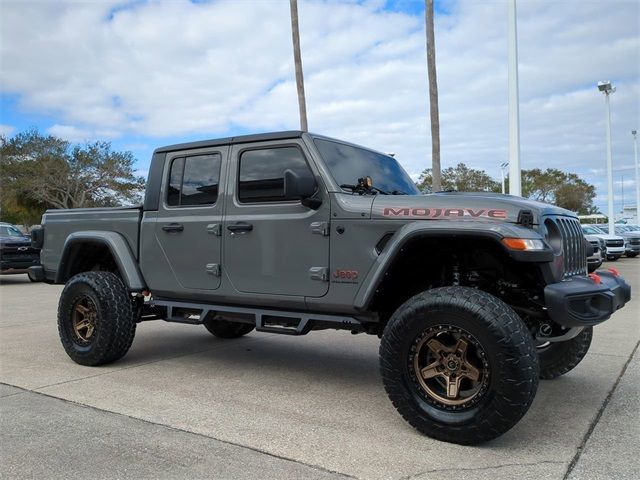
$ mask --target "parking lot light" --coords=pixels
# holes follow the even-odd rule
[[[615,92],[616,90],[610,81],[600,81],[598,84],[598,88],[605,96],[605,118],[606,140],[607,164],[608,206],[608,233],[611,235],[615,235],[614,225],[613,186],[612,161],[611,140],[610,100],[610,94]]]

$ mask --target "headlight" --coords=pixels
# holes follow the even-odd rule
[[[542,240],[536,239],[507,238],[503,238],[502,242],[506,247],[512,250],[525,251],[537,251],[546,249],[546,245]]]

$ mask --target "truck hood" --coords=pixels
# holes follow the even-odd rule
[[[372,207],[372,218],[442,220],[458,220],[462,219],[517,223],[520,211],[530,211],[533,215],[533,224],[539,224],[541,218],[547,215],[555,215],[568,216],[576,218],[575,214],[567,210],[548,204],[516,196],[482,192],[478,193],[448,192],[435,194],[410,196],[398,195],[376,195]]]

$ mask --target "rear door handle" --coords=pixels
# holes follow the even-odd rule
[[[227,226],[227,228],[232,234],[237,233],[244,233],[249,232],[253,230],[253,225],[248,223],[242,222],[238,222],[238,223],[230,225]]]
[[[184,226],[181,224],[175,223],[171,223],[162,226],[162,230],[168,232],[180,232],[184,230]]]

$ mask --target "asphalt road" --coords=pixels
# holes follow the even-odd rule
[[[202,327],[152,322],[140,324],[130,354],[115,364],[95,369],[74,364],[59,345],[56,324],[57,299],[62,287],[30,283],[24,275],[0,278],[0,413],[0,478],[310,478],[391,478],[440,479],[451,476],[468,479],[520,478],[525,479],[636,479],[640,470],[640,356],[637,352],[640,335],[640,258],[622,259],[614,264],[633,285],[635,300],[598,328],[589,354],[575,370],[557,380],[542,382],[531,410],[519,424],[501,438],[477,447],[456,446],[432,440],[417,433],[395,412],[384,391],[378,373],[377,338],[340,332],[317,332],[300,338],[254,332],[239,340],[218,340]]]

